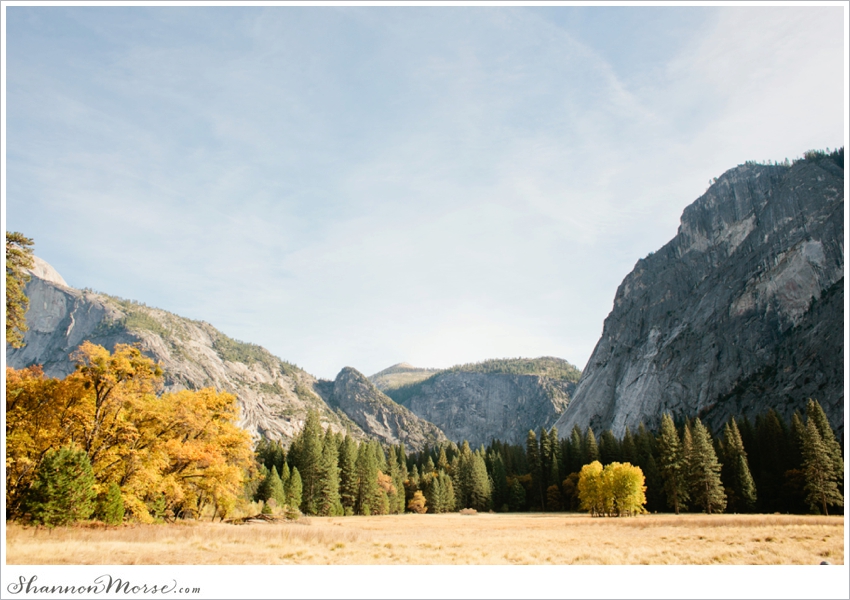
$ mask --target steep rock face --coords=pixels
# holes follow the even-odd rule
[[[447,439],[442,431],[433,424],[419,417],[406,408],[398,404],[375,387],[370,380],[353,368],[347,366],[339,373],[334,382],[320,382],[316,389],[330,406],[337,408],[346,414],[362,429],[392,444],[404,443],[408,450],[422,450],[427,444],[431,447]]]
[[[254,433],[288,442],[302,427],[309,409],[319,410],[323,423],[336,431],[349,431],[360,439],[366,435],[344,415],[331,409],[311,390],[316,379],[300,369],[275,357],[261,347],[232,340],[207,323],[189,320],[161,310],[97,293],[78,290],[58,283],[61,278],[42,279],[40,275],[48,271],[35,268],[25,291],[31,303],[27,314],[28,330],[25,335],[25,347],[18,349],[7,348],[7,364],[15,369],[41,363],[47,376],[62,378],[74,371],[73,353],[82,342],[88,340],[112,351],[117,343],[139,344],[144,353],[161,364],[164,374],[164,391],[210,387],[236,395],[241,409],[240,425]]]
[[[639,261],[618,289],[601,338],[587,364],[571,404],[556,424],[562,437],[575,425],[611,430],[618,436],[642,422],[657,427],[664,411],[680,417],[700,416],[716,429],[732,414],[755,416],[773,407],[786,417],[803,406],[809,395],[821,401],[835,429],[843,433],[843,346],[838,336],[843,330],[843,282],[834,288],[843,277],[843,169],[829,158],[780,166],[744,165],[726,172],[702,197],[685,209],[677,236],[657,252]]]
[[[524,445],[528,430],[551,426],[566,408],[576,383],[554,379],[539,375],[524,375],[500,373],[481,373],[446,370],[422,382],[405,404],[412,412],[436,425],[453,441],[467,440],[474,446],[488,443],[494,439]]]

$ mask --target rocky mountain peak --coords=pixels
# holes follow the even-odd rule
[[[843,432],[843,345],[826,334],[823,318],[832,323],[826,327],[843,331],[843,291],[835,288],[843,278],[843,169],[830,157],[815,157],[787,165],[742,165],[725,173],[702,196],[684,210],[677,236],[658,251],[639,261],[617,290],[613,309],[604,322],[603,333],[585,369],[570,406],[556,424],[563,436],[575,425],[612,430],[618,436],[642,422],[656,427],[664,411],[680,417],[699,416],[718,427],[731,415],[755,416],[773,407],[787,418],[811,396],[822,402],[835,426]]]

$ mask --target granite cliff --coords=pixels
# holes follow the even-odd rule
[[[406,408],[398,404],[379,390],[372,382],[354,368],[346,367],[340,371],[334,382],[320,381],[316,388],[328,405],[341,411],[347,415],[359,426],[386,441],[393,444],[404,443],[407,449],[420,449],[427,445],[434,448],[440,441],[446,441],[446,436],[437,426],[421,418]]]
[[[495,439],[517,444],[524,444],[529,430],[552,426],[567,406],[580,374],[574,366],[561,359],[545,357],[537,359],[492,360],[481,363],[457,366],[434,374],[424,380],[385,391],[388,395],[420,417],[436,425],[453,441],[467,440],[474,446],[486,444]]]
[[[820,401],[840,437],[843,433],[844,410],[843,373],[844,176],[843,153],[813,153],[791,165],[744,164],[721,175],[705,194],[684,210],[677,236],[658,251],[641,260],[620,285],[600,339],[577,386],[571,404],[556,423],[562,437],[575,426],[610,429],[620,437],[627,426],[634,430],[640,422],[656,428],[664,411],[679,417],[699,416],[717,430],[731,414],[752,417],[773,408],[787,418],[810,397]]]

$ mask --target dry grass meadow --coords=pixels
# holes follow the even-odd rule
[[[844,564],[844,517],[777,515],[652,515],[630,518],[594,518],[581,514],[492,514],[462,515],[457,513],[438,515],[405,515],[370,517],[305,518],[298,522],[265,524],[181,523],[168,525],[80,526],[50,530],[7,524],[7,564],[290,564],[347,565],[548,564],[818,564],[824,559],[833,564]]]

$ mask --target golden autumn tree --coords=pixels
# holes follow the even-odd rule
[[[238,409],[235,396],[210,389],[160,394],[162,369],[136,347],[118,344],[113,353],[86,341],[74,355],[78,363],[76,371],[63,380],[45,378],[39,367],[22,370],[7,369],[7,506],[11,517],[21,516],[16,512],[31,483],[34,472],[47,452],[73,443],[87,453],[100,492],[104,492],[113,484],[118,484],[125,507],[136,519],[147,523],[168,510],[179,516],[197,517],[206,506],[213,506],[213,517],[226,515],[234,506],[244,478],[253,467],[249,434],[237,427]]]
[[[578,490],[581,508],[588,511],[593,515],[622,516],[639,514],[645,512],[644,506],[646,503],[644,477],[641,469],[628,463],[611,463],[603,468],[597,460],[583,467],[579,475]]]

